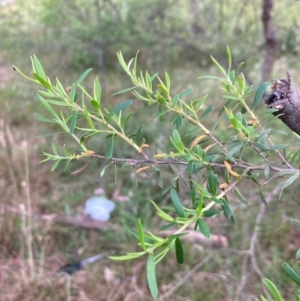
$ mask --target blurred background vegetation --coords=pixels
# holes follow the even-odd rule
[[[1,0],[0,5],[0,247],[0,300],[66,300],[66,278],[56,277],[56,271],[66,263],[103,252],[119,255],[136,248],[134,239],[124,230],[123,225],[134,227],[139,216],[147,229],[155,230],[157,221],[150,199],[167,205],[169,198],[162,195],[162,190],[153,179],[154,174],[142,174],[136,180],[134,170],[119,169],[116,183],[113,170],[108,170],[102,178],[100,172],[106,162],[92,161],[82,173],[69,175],[83,166],[73,162],[65,172],[62,167],[51,173],[51,164],[40,164],[42,150],[47,152],[52,141],[73,146],[67,137],[46,134],[59,131],[51,124],[47,127],[33,117],[33,113],[42,112],[36,96],[36,87],[13,72],[13,64],[29,75],[31,69],[30,56],[34,54],[38,56],[51,79],[58,77],[65,87],[70,86],[86,68],[93,67],[93,72],[85,81],[86,89],[91,89],[94,77],[99,76],[103,90],[103,102],[110,109],[131,95],[111,96],[114,92],[131,86],[117,62],[116,52],[120,50],[128,61],[139,50],[139,68],[154,73],[168,71],[172,80],[172,90],[175,94],[194,87],[194,98],[209,94],[209,103],[215,103],[216,112],[213,116],[218,119],[218,110],[226,103],[217,88],[219,83],[195,80],[202,74],[216,74],[210,58],[211,54],[221,63],[226,64],[226,46],[230,46],[236,67],[240,62],[245,62],[242,70],[248,82],[256,87],[263,81],[284,76],[288,68],[296,80],[299,67],[299,23],[300,1],[289,0],[277,2],[262,0],[84,0]],[[253,268],[248,270],[249,275],[246,287],[237,295],[243,268],[243,250],[249,249],[249,240],[260,205],[260,199],[250,183],[248,187],[238,187],[251,201],[250,205],[243,205],[237,200],[235,206],[237,226],[220,217],[209,222],[213,233],[221,239],[214,245],[191,239],[185,240],[186,263],[180,267],[173,256],[168,256],[158,267],[159,284],[162,295],[175,288],[164,300],[251,300],[263,293],[260,275]],[[285,297],[292,297],[294,288],[291,281],[286,278],[281,269],[281,262],[292,260],[300,244],[297,230],[287,222],[287,217],[298,217],[300,196],[297,189],[285,194],[281,200],[274,200],[260,225],[260,251],[258,263],[261,271],[282,289]],[[122,263],[104,260],[72,276],[71,300],[150,300],[145,275],[145,262],[141,260]],[[96,227],[77,222],[82,215],[85,200],[98,188],[103,188],[107,197],[116,201],[116,208],[109,222]],[[161,127],[157,120],[150,122],[156,112],[133,99],[136,113],[134,128],[144,124],[143,135],[147,143],[162,151],[169,145],[168,137],[172,126]],[[91,148],[104,155],[107,143],[104,136],[90,141]],[[121,143],[115,149],[114,157],[135,157],[131,149]],[[271,120],[271,126],[290,131],[277,120]],[[210,258],[191,274],[187,274],[209,254]],[[164,176],[165,187],[172,177],[165,171]],[[216,135],[223,135],[227,130],[226,126]],[[263,13],[269,13],[270,19],[263,19]],[[206,121],[208,125],[214,122],[212,117]],[[256,111],[263,108],[262,103]],[[285,140],[294,138],[290,135]]]

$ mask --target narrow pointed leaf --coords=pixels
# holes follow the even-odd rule
[[[207,79],[214,79],[221,80],[221,78],[217,76],[207,75],[203,75],[205,76],[201,76],[197,78],[198,80]]]
[[[134,253],[128,253],[127,255],[119,256],[111,256],[108,258],[118,261],[128,260],[138,258],[144,255],[147,252],[138,252]]]
[[[129,88],[123,89],[111,95],[113,95],[113,96],[128,92],[134,90],[132,89],[136,89],[136,87],[131,87]]]
[[[51,106],[49,104],[43,97],[38,94],[37,95],[42,104],[48,111],[51,115],[57,118],[58,118],[58,116]]]
[[[296,181],[299,177],[299,172],[297,172],[292,176],[283,184],[281,188],[283,189],[289,186]]]
[[[89,69],[88,69],[80,76],[76,82],[76,84],[80,84],[91,71],[93,69],[91,68]]]
[[[274,284],[269,279],[265,278],[264,277],[263,282],[265,286],[268,290],[270,294],[271,294],[274,299],[275,297],[275,301],[284,301],[281,296],[278,290]]]
[[[142,223],[139,217],[137,224],[138,232],[138,233],[140,244],[143,250],[144,249],[145,251],[145,245],[144,236]]]
[[[84,114],[89,126],[93,129],[95,129],[95,128],[93,124],[92,120],[86,107],[85,105],[83,108],[84,110]]]
[[[260,190],[259,193],[261,199],[264,204],[267,208],[270,208],[268,203],[262,190]]]
[[[33,58],[36,72],[40,77],[46,81],[47,81],[47,78],[42,66],[38,58],[34,55]]]
[[[254,98],[253,105],[253,109],[255,109],[261,100],[265,92],[265,91],[269,84],[268,82],[263,82],[259,87],[257,90],[256,94]]]
[[[72,117],[70,127],[70,131],[69,129],[70,134],[73,134],[74,130],[76,124],[78,111],[75,111]]]
[[[299,286],[300,286],[300,277],[291,266],[286,263],[283,263],[282,266],[285,271],[292,280]]]
[[[299,221],[295,219],[292,219],[291,217],[290,221],[295,225],[300,228],[300,221]]]
[[[238,188],[237,190],[234,186],[234,192],[237,197],[242,203],[246,204],[250,204],[238,190]]]
[[[99,81],[97,77],[94,81],[94,98],[98,104],[100,104],[101,98],[101,86]]]
[[[107,146],[105,157],[106,160],[110,160],[111,159],[113,154],[114,140],[114,135],[112,135]]]
[[[203,219],[199,218],[197,221],[199,228],[201,232],[206,238],[210,239],[210,231],[207,225]]]
[[[41,121],[51,123],[56,123],[54,120],[50,119],[38,114],[34,114],[34,117],[40,120]]]
[[[100,106],[98,102],[94,99],[93,98],[90,102],[93,107],[97,110],[100,110]]]
[[[116,114],[123,110],[124,109],[128,107],[132,104],[132,100],[130,99],[128,100],[127,100],[119,104],[114,108],[113,109],[111,112],[111,113],[115,113]]]
[[[217,192],[218,182],[218,176],[211,171],[208,178],[208,188],[210,192],[213,196],[216,196]]]
[[[190,88],[192,89],[188,89],[184,91],[181,93],[180,92],[180,97],[182,97],[192,94],[194,91],[194,89]]]
[[[148,257],[147,264],[147,278],[150,291],[153,298],[154,299],[156,300],[158,297],[158,290],[156,277],[155,264],[155,260],[153,254],[154,253],[150,253]]]
[[[174,208],[176,211],[179,217],[185,217],[185,213],[184,208],[175,189],[171,189],[171,198]]]
[[[47,80],[46,80],[43,78],[38,74],[34,72],[32,72],[32,73],[40,83],[42,85],[48,90],[52,90],[52,88],[51,84],[48,83]]]
[[[211,105],[204,111],[200,117],[200,119],[203,118],[212,112],[214,108],[214,105],[213,104]]]
[[[183,264],[184,262],[184,252],[181,241],[179,237],[178,236],[175,240],[175,245],[176,257],[177,261],[179,264]]]
[[[73,103],[76,102],[77,95],[76,92],[76,86],[77,85],[73,84],[72,85],[69,95],[70,98]]]

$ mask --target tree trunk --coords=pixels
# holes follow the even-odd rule
[[[274,25],[272,21],[272,15],[271,17],[273,7],[274,5],[274,0],[263,0],[262,9],[262,21],[264,30],[265,42],[265,55],[262,68],[262,81],[265,81],[270,79],[271,74],[275,60],[277,44],[277,39],[276,30]]]

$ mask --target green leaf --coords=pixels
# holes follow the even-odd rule
[[[48,103],[43,97],[38,94],[37,95],[42,104],[48,111],[51,115],[57,118],[58,118],[58,116],[51,106]]]
[[[231,70],[229,74],[229,77],[232,84],[234,85],[235,81],[235,70]]]
[[[129,88],[123,89],[111,95],[114,96],[124,93],[131,91],[137,88],[135,87],[131,87]]]
[[[177,224],[176,222],[173,222],[169,223],[163,226],[159,229],[159,231],[163,231],[174,227],[178,225]]]
[[[213,196],[216,196],[217,195],[218,179],[218,175],[215,174],[211,171],[208,177],[208,189]]]
[[[262,201],[267,208],[270,208],[268,203],[262,190],[262,188],[259,192],[260,197]]]
[[[151,200],[151,202],[157,211],[157,215],[162,219],[169,222],[173,222],[174,218],[165,212]]]
[[[254,142],[253,143],[254,146],[262,151],[269,151],[270,149],[270,147],[266,145],[260,143]]]
[[[111,256],[108,258],[118,261],[128,260],[138,258],[146,254],[146,252],[138,252],[134,253],[127,253],[127,255],[119,256]]]
[[[156,77],[158,74],[159,73],[154,73],[151,77],[151,81],[153,81]]]
[[[150,291],[153,298],[154,299],[156,300],[158,297],[158,290],[156,277],[155,266],[155,260],[153,254],[154,253],[149,253],[148,259],[147,262],[147,278]]]
[[[243,62],[239,63],[239,64],[236,69],[236,72],[238,72],[240,68],[244,65],[244,62]]]
[[[56,155],[58,155],[56,146],[54,142],[53,141],[51,145],[53,153]]]
[[[127,100],[119,104],[114,108],[112,110],[110,113],[114,113],[116,114],[118,113],[124,109],[128,107],[132,104],[132,100],[130,99],[128,100]]]
[[[227,45],[226,50],[227,57],[228,63],[228,74],[230,73],[232,62],[232,58],[230,49]]]
[[[112,135],[109,142],[107,146],[105,157],[106,160],[110,160],[111,159],[113,154],[114,140],[114,135]]]
[[[213,104],[211,105],[204,111],[200,117],[201,120],[203,118],[212,112],[214,108],[214,105]]]
[[[234,192],[237,197],[242,203],[246,204],[250,204],[238,190],[238,188],[237,190],[234,186]]]
[[[286,263],[283,263],[282,266],[285,271],[292,280],[299,286],[300,286],[300,278],[299,276],[291,266]]]
[[[152,120],[156,118],[160,117],[160,121],[164,120],[161,118],[161,117],[166,114],[170,112],[170,111],[169,109],[163,110],[161,112],[160,108],[161,110],[161,106],[159,106],[159,111],[152,119]]]
[[[300,228],[300,221],[299,221],[295,219],[292,219],[291,217],[290,221],[295,225]]]
[[[269,292],[276,301],[284,301],[281,296],[277,288],[269,279],[265,278],[264,277],[263,282],[265,286],[268,290]]]
[[[192,102],[192,105],[195,109],[197,111],[200,109],[206,100],[209,94],[207,94],[203,96],[200,100],[196,100]]]
[[[226,218],[231,219],[233,215],[233,212],[229,204],[225,201],[224,200],[222,207],[222,208],[224,212],[224,216],[225,214]]]
[[[41,121],[51,123],[56,123],[54,120],[50,119],[47,118],[41,115],[37,114],[33,114],[35,118],[36,118]]]
[[[181,93],[180,92],[180,97],[182,97],[192,94],[194,91],[194,89],[190,88],[192,89],[188,89],[184,91]]]
[[[165,76],[166,82],[167,90],[170,91],[170,87],[171,83],[170,78],[167,72],[165,70]]]
[[[173,234],[168,236],[168,241],[170,242],[179,237],[180,237],[190,234],[187,232],[182,232],[184,233],[179,233]]]
[[[203,216],[206,217],[211,217],[222,213],[222,211],[213,209],[208,209],[210,210],[203,211]]]
[[[89,69],[88,69],[80,76],[76,82],[76,84],[80,84],[91,71],[93,69],[91,68]]]
[[[53,90],[51,84],[48,83],[47,80],[44,79],[36,73],[34,72],[32,72],[32,73],[41,84],[42,85],[48,90],[52,90],[51,91]]]
[[[92,120],[88,111],[86,107],[87,106],[83,106],[84,112],[84,114],[89,126],[93,129],[95,129],[94,125],[93,124]]]
[[[135,112],[131,112],[124,120],[125,121],[123,121],[121,126],[123,130],[125,129],[126,125],[127,124],[129,120]]]
[[[177,115],[177,116],[172,122],[172,124],[175,124],[177,129],[179,130],[182,126],[183,122],[182,120],[182,116],[181,115]]]
[[[72,134],[73,134],[74,130],[76,124],[78,111],[75,111],[72,117],[70,127],[69,133]]]
[[[264,95],[265,91],[269,84],[268,82],[263,82],[259,87],[257,90],[256,94],[254,98],[253,105],[253,109],[255,109],[261,100],[263,95]]]
[[[70,98],[73,103],[76,102],[77,95],[76,90],[76,85],[74,84],[72,84],[71,89],[69,95]]]
[[[94,99],[93,98],[90,102],[93,107],[97,110],[100,110],[100,106],[98,102]]]
[[[174,147],[181,153],[185,152],[184,151],[184,146],[183,146],[179,132],[177,130],[173,130],[173,137],[170,138],[171,141]]]
[[[172,202],[177,214],[178,214],[179,217],[183,217],[183,218],[185,217],[185,213],[184,208],[181,202],[175,189],[171,189],[171,198]]]
[[[152,244],[156,243],[155,242],[155,240],[148,235],[144,234],[144,239],[145,243]],[[125,229],[137,239],[139,240],[139,238],[138,233],[125,225],[125,227],[124,225]]]
[[[210,231],[207,225],[203,219],[199,218],[197,221],[200,231],[206,238],[210,239]]]
[[[141,247],[145,250],[146,249],[145,246],[144,236],[142,223],[139,217],[137,224],[138,231],[138,235]]]
[[[292,183],[298,179],[300,174],[298,173],[300,172],[297,172],[292,176],[282,185],[281,189],[283,189],[291,185]]]
[[[157,170],[157,180],[158,186],[162,188],[163,190],[164,184],[163,186],[163,181],[162,177],[161,172],[160,170]]]
[[[245,145],[244,143],[239,143],[239,144],[232,148],[228,153],[226,157],[226,160],[231,159],[233,155],[240,151]]]
[[[228,106],[232,100],[233,99],[229,99],[221,109],[218,115],[218,117],[220,117],[222,113],[223,113],[225,109],[227,109]]]
[[[283,149],[289,146],[290,145],[284,144],[279,144],[277,145],[272,146],[271,145],[270,150],[276,150]]]
[[[281,171],[277,173],[273,176],[273,179],[281,176],[288,175],[294,175],[296,172],[296,174],[299,172],[292,170],[285,170]]]
[[[51,169],[52,172],[56,169],[59,164],[61,160],[57,160],[53,165]]]
[[[101,86],[99,81],[97,77],[94,81],[94,99],[96,100],[98,104],[100,104],[101,98]]]
[[[213,56],[210,56],[213,62],[221,74],[225,76],[226,78],[227,76],[227,74],[221,65],[215,60]]]
[[[47,78],[42,66],[38,58],[34,55],[33,58],[34,63],[35,67],[35,70],[38,75],[47,82]]]
[[[197,216],[198,218],[201,214],[203,209],[203,202],[204,196],[204,192],[202,191],[199,198],[196,210],[197,210]]]
[[[180,94],[176,94],[172,99],[172,108],[174,108],[177,104],[180,97]]]
[[[175,240],[175,245],[176,257],[177,261],[179,264],[183,264],[184,262],[184,252],[181,241],[179,237],[178,236]]]
[[[214,79],[221,80],[222,78],[216,76],[208,75],[203,75],[205,76],[201,76],[197,78],[198,80],[207,79]]]

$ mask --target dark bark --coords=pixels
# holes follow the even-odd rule
[[[264,30],[265,42],[265,55],[262,68],[262,81],[265,81],[270,79],[270,77],[273,67],[275,61],[277,46],[278,38],[277,40],[276,30],[272,20],[272,12],[274,4],[274,0],[263,0],[262,15],[262,21]]]
[[[287,70],[287,79],[279,79],[275,80],[270,93],[265,100],[265,101],[268,106],[268,108],[277,109],[273,114],[279,118],[293,131],[300,135],[300,93],[293,84],[291,76]]]

